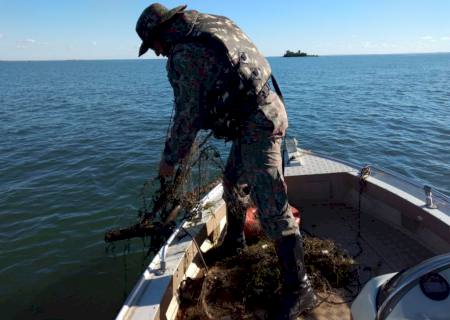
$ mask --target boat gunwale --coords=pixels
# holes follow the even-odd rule
[[[135,312],[134,308],[140,308],[139,301],[147,294],[157,294],[159,303],[156,309],[152,308],[152,314],[148,314],[144,319],[155,319],[166,318],[161,316],[161,307],[164,303],[165,308],[164,313],[168,311],[171,301],[167,301],[167,290],[173,286],[173,277],[177,272],[181,264],[190,265],[196,255],[197,252],[189,253],[195,245],[194,242],[199,234],[204,234],[206,240],[209,234],[208,229],[216,218],[222,217],[214,215],[225,205],[222,199],[223,188],[221,183],[218,183],[200,202],[201,207],[205,207],[208,203],[213,202],[214,211],[209,208],[202,210],[201,221],[191,221],[183,220],[178,224],[178,228],[172,233],[170,237],[160,249],[141,276],[123,304],[115,319],[117,320],[128,319],[140,319],[140,317],[135,317]],[[178,245],[180,241],[177,237],[184,229],[198,226],[197,234],[189,234],[190,240],[182,244],[185,249],[181,252],[168,252],[170,247]],[[148,288],[151,284],[151,281],[160,279],[163,277],[170,277],[167,280],[167,286],[159,292],[150,292]],[[160,262],[165,249],[167,252],[166,259],[168,263],[163,273],[160,272]],[[217,226],[211,226],[212,230],[219,226],[220,218]],[[177,257],[176,261],[169,261],[173,257]]]
[[[433,196],[439,197],[450,205],[450,197],[431,184],[426,183],[420,180],[412,178],[386,168],[380,167],[377,165],[369,164],[365,164],[372,169],[374,169],[379,172],[385,173],[393,177],[409,184],[423,191],[424,186],[430,186],[433,192]],[[359,172],[364,166],[362,166],[354,162],[346,160],[339,159],[321,152],[314,151],[302,149],[298,149],[302,153],[309,154],[314,156],[318,156],[322,158],[330,160],[343,164],[352,168]]]

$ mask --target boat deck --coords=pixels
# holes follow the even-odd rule
[[[358,264],[359,280],[361,287],[374,276],[398,271],[416,264],[434,255],[433,253],[415,241],[391,226],[373,217],[366,215],[361,215],[361,222],[358,223],[359,215],[357,209],[341,204],[330,204],[312,203],[305,206],[300,206],[303,233],[319,237],[333,240],[337,246],[345,250],[354,257]],[[320,304],[309,314],[301,318],[311,320],[333,319],[340,320],[351,319],[350,306],[357,293],[361,288],[355,286],[346,290],[337,290],[332,293],[318,293]],[[357,235],[360,224],[360,237]]]

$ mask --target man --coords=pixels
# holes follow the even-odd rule
[[[226,254],[235,254],[246,245],[243,230],[248,197],[256,204],[263,229],[268,236],[274,240],[282,271],[283,283],[283,293],[277,319],[293,319],[302,312],[314,306],[315,297],[306,275],[303,258],[303,241],[288,204],[287,193],[282,172],[281,141],[287,127],[287,117],[282,100],[269,88],[270,65],[250,40],[232,21],[225,17],[203,14],[193,10],[186,11],[186,5],[169,10],[157,2],[144,10],[137,23],[136,30],[142,41],[139,57],[150,48],[158,55],[168,56],[166,71],[175,96],[175,114],[170,134],[166,141],[159,172],[162,178],[171,179],[175,168],[188,154],[199,129],[212,130],[215,136],[233,141],[223,178],[224,196],[227,206],[227,232],[219,251]]]

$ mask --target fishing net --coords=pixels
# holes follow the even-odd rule
[[[119,227],[105,232],[105,241],[110,244],[120,241],[126,241],[133,238],[142,238],[144,245],[147,249],[147,257],[152,256],[170,236],[178,223],[182,221],[191,219],[200,212],[200,200],[212,187],[220,182],[224,165],[216,142],[210,139],[211,135],[200,134],[194,143],[188,156],[177,166],[174,176],[169,179],[164,179],[157,177],[144,183],[141,192],[141,205],[137,213],[137,222],[125,227]]]
[[[219,261],[209,269],[205,277],[200,279],[187,279],[180,289],[181,305],[177,319],[266,319],[275,306],[281,292],[281,273],[274,245],[271,241],[263,238],[258,242],[248,247],[239,255],[225,258]],[[344,288],[356,281],[356,266],[354,261],[345,250],[339,249],[333,241],[306,236],[304,237],[305,263],[307,272],[316,293],[325,296],[337,288]]]

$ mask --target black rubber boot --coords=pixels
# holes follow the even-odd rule
[[[219,260],[227,257],[232,256],[239,254],[242,250],[246,248],[246,244],[244,231],[245,219],[245,213],[238,212],[233,208],[229,208],[227,204],[227,227],[225,236],[221,244],[211,249],[204,254],[204,258],[207,264],[210,265]]]
[[[282,293],[278,309],[276,312],[276,319],[295,319],[301,314],[314,308],[317,301],[310,283],[307,277],[304,264],[304,259],[303,240],[300,234],[292,234],[294,235],[285,236],[275,242],[277,254],[280,262],[283,282]]]
[[[239,208],[232,207],[232,204],[227,204],[227,225],[226,234],[223,241],[223,245],[237,246],[239,248],[245,248],[246,244],[244,230],[246,215],[246,208],[242,207],[237,207]]]

